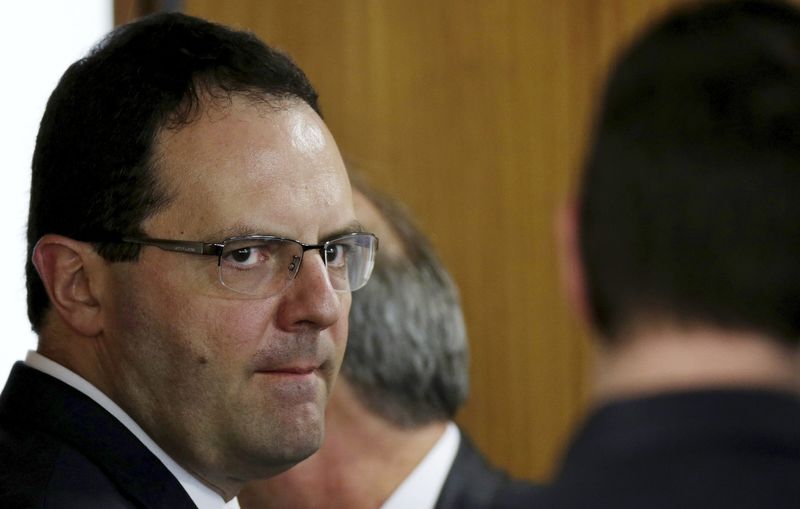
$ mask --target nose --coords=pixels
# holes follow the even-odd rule
[[[298,331],[303,329],[324,330],[343,318],[350,297],[348,292],[336,292],[331,285],[325,264],[317,250],[309,250],[304,256],[298,272],[289,286],[284,292],[278,314],[278,326],[284,330],[291,331]]]

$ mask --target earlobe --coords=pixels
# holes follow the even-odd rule
[[[558,252],[561,286],[569,304],[585,324],[592,325],[590,309],[583,266],[581,259],[579,243],[578,204],[571,200],[558,209],[556,216],[556,241]]]
[[[48,234],[39,239],[33,251],[32,261],[45,287],[52,306],[64,323],[82,336],[91,337],[97,336],[102,330],[101,307],[94,288],[100,283],[91,279],[98,276],[90,269],[95,265],[97,255],[89,244],[58,235]]]

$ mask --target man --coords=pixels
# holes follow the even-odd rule
[[[322,440],[325,402],[339,367],[346,340],[350,292],[367,282],[377,244],[374,236],[362,233],[355,219],[347,175],[334,141],[319,116],[316,93],[293,62],[250,35],[179,14],[161,14],[118,29],[67,70],[48,102],[34,152],[28,236],[30,259],[27,269],[30,320],[39,338],[38,349],[14,367],[0,400],[0,507],[151,508],[222,507],[246,481],[278,474],[314,452]]]
[[[426,238],[415,226],[401,206],[356,180],[354,200],[357,218],[381,238],[381,250],[373,278],[364,290],[354,295],[350,316],[350,336],[341,375],[326,413],[326,440],[318,453],[282,475],[247,486],[238,499],[242,508],[373,508],[395,509],[454,508],[464,509],[489,507],[499,492],[514,492],[527,484],[510,481],[505,474],[491,467],[452,420],[468,393],[468,350],[465,327],[456,287]]]
[[[800,500],[800,269],[800,12],[780,3],[735,1],[680,10],[648,31],[623,57],[609,80],[574,215],[564,222],[568,289],[596,330],[595,353],[594,408],[570,446],[559,474],[539,508],[798,508]]]

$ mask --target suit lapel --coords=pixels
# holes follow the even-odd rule
[[[493,499],[500,486],[509,480],[502,472],[491,467],[485,459],[473,445],[467,436],[461,433],[459,448],[453,464],[435,506],[435,509],[477,509],[490,507]]]

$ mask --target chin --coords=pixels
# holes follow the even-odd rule
[[[321,444],[321,440],[308,440],[300,443],[283,444],[284,448],[279,451],[274,450],[270,451],[269,456],[263,458],[259,468],[249,476],[252,479],[263,479],[277,475],[290,469],[297,464],[308,458],[316,452]]]
[[[241,482],[248,482],[254,480],[269,478],[288,470],[313,454],[318,450],[321,440],[309,439],[301,442],[295,441],[286,441],[282,443],[262,444],[249,448],[242,448],[238,454],[233,454],[225,464],[221,465],[221,471],[225,472],[228,477],[237,479]]]
[[[244,478],[251,479],[270,477],[286,470],[315,453],[321,445],[324,437],[324,406],[317,401],[281,408],[272,407],[271,411],[258,417],[253,415],[248,426],[238,432],[239,440],[228,443],[234,449],[225,454],[230,463],[238,463],[243,470]]]
[[[303,460],[316,452],[321,446],[324,436],[324,410],[316,406],[313,410],[306,412],[292,419],[283,420],[283,425],[280,430],[272,430],[275,457],[280,459],[289,464],[286,468],[290,468],[294,464]]]
[[[321,447],[324,436],[324,423],[321,419],[318,423],[298,427],[292,443],[287,443],[286,456],[287,460],[298,462],[303,460],[315,453]]]

